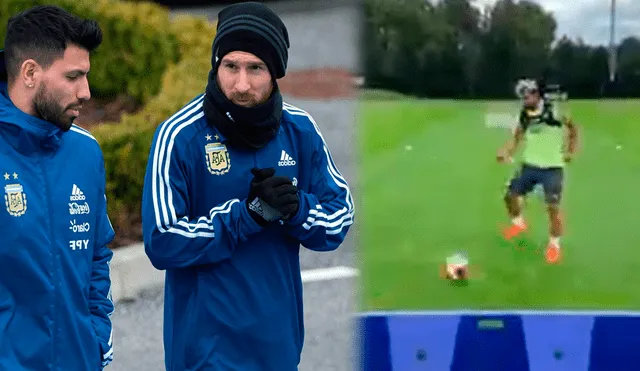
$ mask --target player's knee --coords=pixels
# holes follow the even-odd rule
[[[506,192],[503,199],[505,200],[503,201],[509,205],[511,205],[517,202],[519,196],[514,192],[510,190]]]
[[[559,218],[560,214],[560,208],[558,204],[556,203],[548,203],[547,206],[548,213],[551,218]]]
[[[552,190],[550,190],[545,192],[545,199],[548,206],[548,208],[558,208],[561,200],[561,191],[556,189]]]

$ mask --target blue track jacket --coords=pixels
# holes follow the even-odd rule
[[[0,212],[0,371],[93,371],[102,369],[112,360],[112,328],[110,317],[114,307],[110,297],[109,263],[113,254],[106,246],[115,236],[106,212],[104,161],[98,143],[88,132],[74,125],[68,132],[63,132],[51,123],[26,114],[15,107],[8,97],[5,83],[0,83],[0,183],[2,187],[2,200]]]
[[[299,258],[300,244],[314,251],[333,251],[342,243],[354,218],[354,207],[348,184],[337,169],[317,125],[308,113],[285,103],[280,131],[272,141],[260,150],[252,151],[227,146],[225,138],[204,119],[202,94],[159,126],[155,133],[144,184],[142,217],[146,253],[155,267],[166,271],[164,336],[166,371],[240,370],[245,371],[297,371],[304,338],[302,287]],[[253,176],[249,170],[254,167],[276,167],[276,174],[290,177],[299,189],[300,211],[289,221],[262,228],[250,216],[245,202]]]

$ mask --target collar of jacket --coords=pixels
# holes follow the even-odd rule
[[[213,125],[209,125],[212,126],[219,138],[215,141],[222,143],[226,143],[228,140],[228,138],[219,130],[214,126]]]
[[[60,142],[63,131],[53,124],[49,122],[25,113],[16,107],[10,99],[8,95],[7,86],[6,82],[0,82],[0,131],[8,140],[15,150],[25,155],[29,155],[35,152],[56,150],[60,146]]]

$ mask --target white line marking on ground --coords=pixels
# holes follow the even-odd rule
[[[472,315],[525,315],[543,315],[566,316],[580,315],[593,316],[629,316],[633,317],[640,316],[640,311],[613,311],[565,310],[510,310],[462,310],[440,311],[373,311],[357,313],[356,316],[361,317],[396,316],[449,316]]]
[[[310,282],[314,282],[331,280],[349,278],[357,276],[359,272],[357,269],[344,266],[335,266],[337,267],[321,268],[317,269],[305,270],[301,272],[302,280],[303,283]]]

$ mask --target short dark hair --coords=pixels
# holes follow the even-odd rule
[[[57,6],[45,5],[47,6],[36,6],[11,17],[8,21],[4,45],[5,62],[7,71],[8,79],[10,83],[18,76],[21,64],[28,59],[33,59],[45,69],[50,67],[52,63],[63,57],[66,49],[69,45],[75,45],[92,53],[102,42],[102,31],[96,21],[80,18]]]

